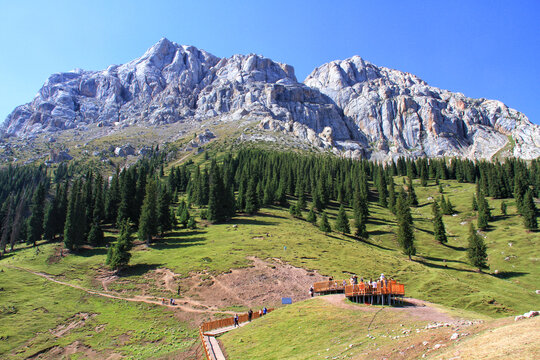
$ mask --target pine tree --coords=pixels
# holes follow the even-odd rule
[[[145,193],[139,221],[138,236],[139,240],[144,241],[148,247],[153,236],[157,235],[158,231],[157,212],[157,186],[154,179],[148,179],[146,186]]]
[[[396,200],[395,190],[394,186],[393,177],[390,177],[389,191],[388,202],[388,208],[389,208],[391,212],[395,214],[395,210]]]
[[[432,208],[434,232],[435,239],[442,244],[447,242],[447,238],[445,228],[440,210],[438,203],[436,201],[434,202],[433,203]]]
[[[412,180],[409,176],[408,181],[408,197],[410,205],[411,206],[418,206],[418,201],[412,182]]]
[[[504,202],[501,202],[501,212],[503,216],[506,216],[507,214],[507,206],[506,202],[502,201]]]
[[[130,251],[132,247],[132,241],[130,223],[125,219],[120,225],[120,232],[119,236],[117,240],[109,249],[107,255],[106,264],[112,268],[112,269],[119,270],[124,267],[128,264],[131,257]]]
[[[246,213],[251,214],[255,214],[259,209],[260,208],[257,194],[256,189],[256,182],[253,178],[249,181],[246,196],[246,202],[245,209]]]
[[[468,249],[467,251],[470,264],[475,267],[480,271],[485,268],[488,268],[487,263],[487,248],[483,240],[477,233],[472,223],[470,223],[468,243]]]
[[[187,223],[187,228],[192,229],[196,229],[197,227],[197,222],[196,222],[194,217],[192,216],[190,216]]]
[[[28,221],[27,238],[27,243],[32,244],[35,246],[37,241],[40,240],[43,233],[44,213],[45,191],[45,186],[42,182],[37,188],[35,192],[32,200],[31,211],[31,215]]]
[[[336,231],[346,234],[350,233],[349,219],[348,218],[344,208],[342,204],[339,209],[338,214],[335,221],[335,227]]]
[[[472,200],[472,207],[471,205],[472,211],[478,211],[478,205],[477,200],[475,195],[473,195]]]
[[[366,220],[365,216],[361,213],[357,213],[356,215],[355,213],[355,229],[356,227],[355,236],[356,236],[363,239],[368,239],[369,235],[366,228]]]
[[[181,203],[185,204],[178,209],[182,209],[181,210],[179,218],[179,224],[181,224],[185,229],[187,226],[188,222],[190,218],[191,217],[187,207],[184,202]]]
[[[386,178],[384,174],[383,170],[380,170],[379,177],[378,186],[379,200],[379,204],[383,207],[387,207],[388,203],[387,200],[388,194]]]
[[[528,188],[524,196],[522,204],[522,214],[524,222],[525,228],[530,230],[534,230],[538,229],[537,216],[537,211],[532,194],[532,191]]]
[[[328,220],[327,214],[323,211],[322,214],[319,226],[320,231],[323,231],[324,233],[328,233],[332,231],[330,224]]]
[[[413,226],[412,218],[410,210],[410,203],[403,191],[401,191],[397,201],[397,217],[398,225],[397,238],[400,245],[405,255],[408,255],[410,261],[412,259],[411,257],[416,254],[416,249],[414,245],[414,239]]]
[[[157,208],[158,222],[158,227],[161,237],[163,237],[163,234],[172,229],[172,221],[170,209],[171,198],[168,190],[164,185],[160,191]]]
[[[316,213],[315,215],[314,207],[311,207],[311,208],[307,216],[306,220],[309,222],[313,224],[316,224],[317,220]]]
[[[97,246],[103,243],[104,238],[104,234],[99,224],[93,222],[88,235],[87,241],[90,245],[95,246]]]
[[[481,191],[478,195],[478,212],[477,225],[480,230],[484,230],[487,229],[489,220],[490,220],[490,215],[489,205],[487,201],[482,192]]]

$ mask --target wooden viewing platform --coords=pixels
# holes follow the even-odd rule
[[[397,303],[403,304],[403,298],[405,294],[404,285],[399,283],[394,280],[384,281],[377,281],[377,286],[373,287],[361,282],[353,285],[349,280],[334,280],[332,281],[327,281],[314,283],[313,288],[315,293],[323,294],[344,293],[346,297],[355,302],[386,305],[393,305]]]

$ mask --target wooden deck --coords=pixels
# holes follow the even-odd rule
[[[344,293],[346,297],[355,302],[363,303],[387,305],[392,305],[402,303],[405,292],[404,285],[392,280],[384,282],[378,281],[376,286],[371,287],[364,283],[360,283],[355,285],[351,284],[349,280],[334,280],[314,283],[313,287],[315,293],[323,294],[340,293]]]

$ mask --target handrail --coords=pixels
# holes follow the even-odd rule
[[[204,333],[203,335],[202,327],[200,327],[199,330],[199,334],[202,344],[202,346],[205,352],[206,358],[208,360],[212,360],[207,344],[204,338]]]
[[[216,329],[228,327],[234,325],[234,316],[229,318],[219,319],[203,323],[200,327],[203,333],[203,334],[209,331]],[[239,324],[250,321],[248,313],[239,315]],[[259,318],[261,315],[257,312],[252,313],[252,320]],[[271,308],[267,310],[267,314],[275,309]]]
[[[398,283],[394,280],[387,281],[386,286],[381,282],[377,282],[377,287],[370,287],[365,283],[361,283],[354,285],[351,284],[349,280],[345,280],[345,286],[343,286],[344,280],[337,280],[333,281],[329,281],[317,282],[312,285],[315,293],[338,291],[344,291],[346,296],[369,295],[396,295],[403,296],[405,295],[404,284]]]

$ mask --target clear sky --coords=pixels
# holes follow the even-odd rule
[[[98,0],[90,1],[0,1],[0,122],[18,105],[31,101],[49,74],[75,69],[100,70],[111,64],[120,64],[140,56],[163,36],[180,44],[193,45],[223,58],[238,53],[256,53],[294,66],[300,82],[316,67],[326,62],[358,55],[375,64],[416,74],[431,85],[463,93],[468,96],[497,99],[526,114],[533,123],[540,124],[540,1],[458,0],[434,1],[422,0],[374,1],[370,0],[312,1],[222,1],[135,1]]]

